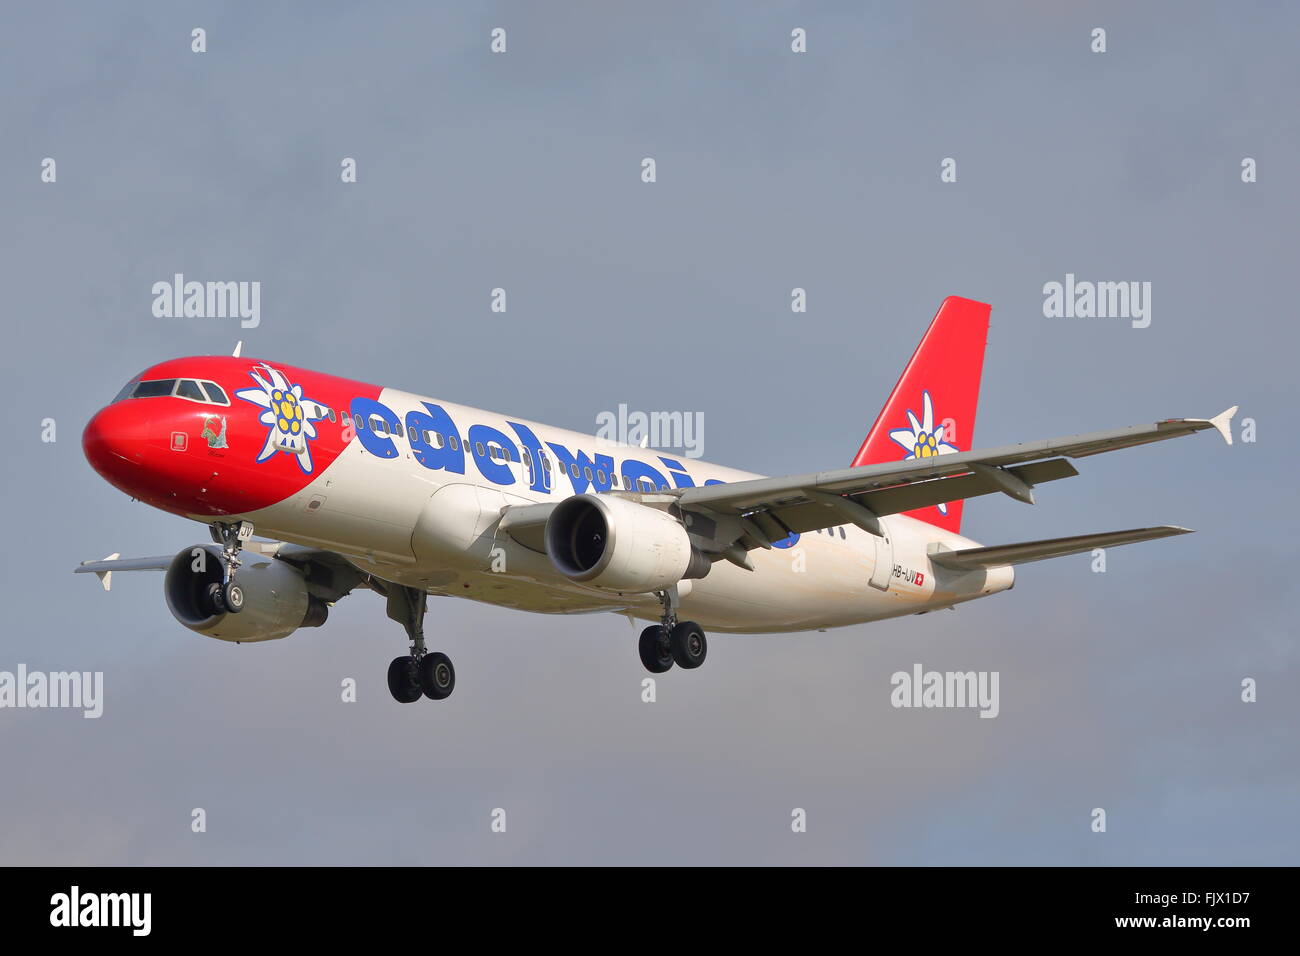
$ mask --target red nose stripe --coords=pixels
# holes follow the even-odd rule
[[[89,464],[111,484],[133,497],[174,513],[218,516],[249,513],[293,497],[327,470],[346,446],[343,417],[354,397],[379,398],[379,387],[258,359],[204,356],[168,361],[141,372],[142,380],[189,379],[218,383],[231,403],[225,406],[192,402],[179,397],[128,399],[109,405],[93,417],[83,433],[83,449]],[[276,423],[288,425],[268,444]],[[237,395],[266,396],[260,403]],[[272,396],[272,391],[282,394],[279,403]]]

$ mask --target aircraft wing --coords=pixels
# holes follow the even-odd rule
[[[310,592],[324,600],[334,602],[362,583],[369,587],[370,576],[341,554],[321,549],[265,540],[249,540],[244,544],[243,551],[277,559],[293,564],[308,573]],[[74,573],[95,573],[106,591],[111,590],[112,576],[114,571],[167,570],[176,555],[170,555],[121,559],[119,554],[115,553],[99,560],[83,561],[74,569]]]
[[[1033,503],[1033,485],[1078,474],[1068,460],[1192,434],[1213,427],[1231,445],[1230,420],[1237,410],[1236,405],[1212,419],[1168,419],[1156,423],[986,449],[802,475],[759,479],[676,490],[677,507],[693,518],[687,525],[694,534],[713,539],[716,547],[736,563],[745,564],[742,551],[767,546],[789,535],[850,522],[876,535],[881,534],[878,517],[1000,491],[1027,503]]]
[[[105,591],[111,590],[112,571],[155,570],[166,570],[173,558],[173,555],[122,559],[118,553],[113,553],[100,560],[84,561],[74,569],[74,573],[96,573]]]

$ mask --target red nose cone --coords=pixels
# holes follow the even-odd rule
[[[110,483],[129,494],[133,492],[133,487],[140,479],[146,453],[149,430],[149,416],[146,402],[119,402],[104,408],[91,419],[84,430],[82,440],[84,454],[93,468]]]

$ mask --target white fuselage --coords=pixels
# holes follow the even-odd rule
[[[436,402],[454,424],[459,443],[494,429],[510,437],[521,460],[507,462],[465,454],[463,475],[420,463],[407,436],[388,435],[397,457],[380,458],[361,441],[352,441],[334,462],[293,497],[240,517],[252,521],[259,535],[340,552],[365,572],[437,595],[454,595],[518,609],[549,613],[615,611],[656,622],[661,614],[654,594],[617,594],[569,581],[542,555],[497,530],[505,506],[559,501],[576,493],[598,490],[581,465],[578,479],[560,468],[555,446],[595,462],[613,459],[613,467],[592,470],[622,474],[629,462],[637,472],[655,469],[670,486],[746,480],[762,476],[597,438],[469,407]],[[888,537],[882,539],[851,525],[803,534],[787,546],[749,552],[753,572],[719,560],[704,578],[680,582],[681,616],[714,631],[755,633],[821,629],[928,611],[1008,589],[1015,579],[1011,567],[958,573],[933,565],[927,552],[932,545],[950,549],[977,547],[975,542],[913,518],[896,514],[882,519]],[[394,389],[384,389],[378,400],[401,420],[437,400]],[[531,432],[544,448],[550,470],[525,467],[523,432]]]

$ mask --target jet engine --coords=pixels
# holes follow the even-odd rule
[[[611,495],[579,494],[558,503],[544,526],[546,550],[554,567],[568,579],[613,591],[642,593],[665,589],[686,578],[703,578],[712,566],[710,560],[692,546],[684,526],[669,513]]]
[[[167,569],[164,582],[165,600],[173,616],[184,626],[203,635],[226,641],[253,642],[284,638],[300,627],[316,627],[325,623],[328,613],[326,603],[309,593],[303,573],[287,562],[247,551],[240,552],[242,563],[235,577],[244,594],[244,605],[239,613],[229,613],[214,606],[209,595],[210,585],[223,582],[222,550],[214,545],[197,545],[176,555]]]

